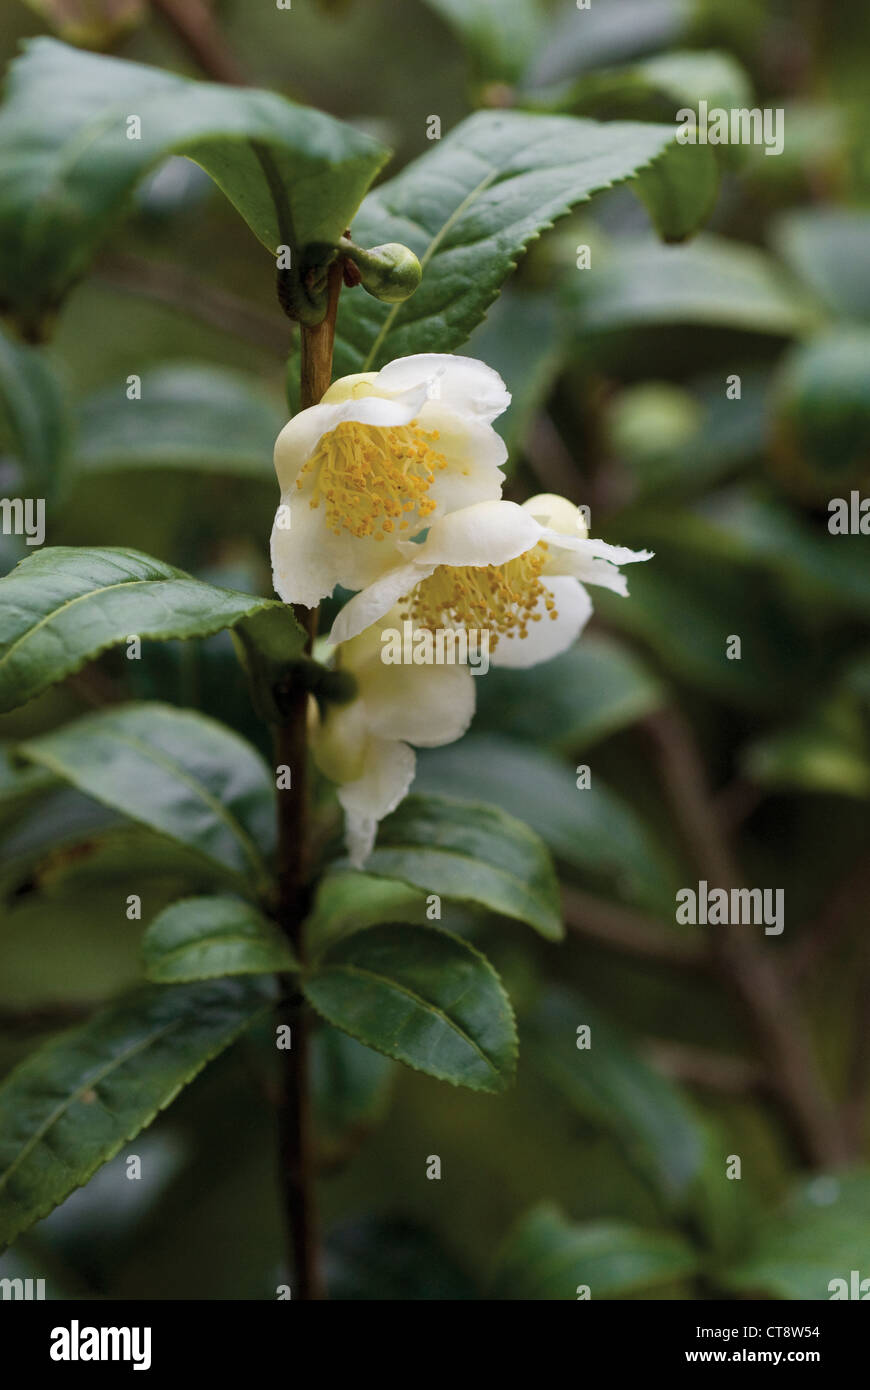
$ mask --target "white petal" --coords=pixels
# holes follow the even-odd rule
[[[438,504],[437,516],[481,501],[499,499],[504,478],[501,468],[508,456],[505,442],[488,423],[458,413],[443,402],[428,402],[419,415],[420,427],[427,431],[438,430],[439,438],[431,446],[448,461],[448,469],[436,471],[428,496]]]
[[[592,613],[592,604],[586,591],[575,579],[567,577],[547,578],[544,584],[556,602],[558,617],[553,620],[546,611],[544,601],[539,602],[538,610],[542,615],[540,621],[530,623],[527,637],[501,638],[491,656],[492,665],[519,668],[529,667],[550,660],[570,647],[580,634]]]
[[[338,796],[346,816],[346,842],[353,867],[361,868],[374,845],[378,821],[395,809],[409,789],[415,775],[416,759],[413,750],[403,743],[371,737],[368,741],[363,772],[360,778],[340,788]]]
[[[314,759],[320,770],[332,781],[341,784],[354,781],[363,775],[367,743],[369,735],[368,718],[364,703],[361,699],[354,699],[346,705],[329,708],[325,718],[316,718],[310,731],[311,746]]]
[[[541,525],[559,534],[585,538],[588,534],[584,515],[574,503],[556,494],[539,494],[525,501],[522,505]]]
[[[565,552],[553,562],[560,575],[569,575],[583,583],[603,587],[624,597],[628,595],[627,579],[618,568],[604,560],[580,553],[570,554]]]
[[[419,556],[419,563],[434,567],[443,564],[455,566],[478,566],[503,564],[532,548],[541,537],[542,531],[537,522],[518,505],[507,501],[493,500],[478,503],[437,519],[432,525],[424,542],[417,546],[410,543],[399,543],[397,548],[407,559],[413,559],[415,551]]]
[[[410,562],[392,568],[357,593],[340,611],[329,634],[329,640],[333,645],[349,641],[380,620],[393,606],[396,602],[407,594],[424,578],[428,577],[435,569],[435,565],[420,565]],[[423,546],[409,548],[422,554]]]
[[[324,435],[335,429],[339,424],[351,421],[385,428],[409,424],[418,415],[426,400],[425,386],[390,399],[374,396],[351,398],[336,404],[322,403],[299,412],[281,431],[275,444],[274,461],[279,483],[283,492],[290,487]]]
[[[420,747],[434,747],[455,741],[467,731],[475,711],[475,678],[466,665],[386,665],[377,660],[368,664],[359,676],[361,696],[365,704],[369,726],[373,733],[385,738],[399,739]]]
[[[628,563],[647,561],[654,556],[652,551],[634,551],[626,547],[613,545],[599,539],[568,536],[552,529],[543,531],[543,538],[553,543],[553,545],[564,550],[569,550],[588,557],[605,559],[616,565]]]
[[[499,374],[477,359],[451,354],[418,354],[394,360],[380,371],[377,378],[377,388],[391,393],[424,383],[429,387],[430,398],[489,423],[510,405],[511,396]]]
[[[358,399],[372,394],[369,388],[377,379],[377,372],[353,374],[340,378],[331,384],[320,400],[322,404],[342,403],[349,399]]]
[[[324,508],[311,509],[303,497],[284,494],[281,505],[290,519],[290,527],[279,525],[277,519],[273,527],[270,546],[274,589],[283,601],[313,607],[331,594],[338,582],[347,558],[348,538],[335,535],[326,523]]]

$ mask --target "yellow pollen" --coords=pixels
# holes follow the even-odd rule
[[[500,636],[526,638],[530,622],[540,621],[543,613],[536,611],[541,605],[552,621],[559,618],[554,599],[539,577],[547,560],[548,544],[540,541],[534,548],[501,566],[459,567],[441,566],[405,599],[402,619],[410,619],[418,626],[433,630],[445,627],[462,627],[489,631],[491,648],[495,650]]]
[[[373,537],[378,541],[396,529],[414,534],[437,507],[436,501],[427,495],[437,472],[448,468],[447,459],[432,447],[439,440],[439,431],[423,431],[416,420],[405,426],[384,428],[345,421],[323,436],[297,478],[297,488],[302,488],[306,474],[315,474],[310,506],[315,509],[324,502],[327,524],[337,536],[344,530],[357,537]]]

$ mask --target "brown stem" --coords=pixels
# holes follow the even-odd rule
[[[741,1002],[753,1028],[775,1089],[782,1115],[804,1159],[815,1167],[837,1167],[847,1162],[848,1148],[842,1124],[822,1079],[802,1021],[780,970],[757,946],[739,924],[716,927],[710,937],[714,961]],[[741,885],[741,875],[708,792],[705,770],[690,727],[677,711],[672,710],[649,716],[644,724],[658,755],[662,779],[670,795],[673,811],[700,874],[714,886],[728,889]]]
[[[662,925],[639,911],[603,900],[574,887],[563,889],[563,901],[566,923],[571,930],[620,952],[648,960],[689,969],[705,969],[708,964],[707,954],[696,941]]]
[[[246,78],[221,32],[206,0],[151,0],[153,9],[159,12],[205,74],[218,82],[234,85],[246,85]]]
[[[765,1089],[765,1079],[763,1069],[753,1062],[702,1048],[676,1043],[670,1040],[648,1039],[644,1050],[653,1065],[667,1076],[686,1084],[727,1094],[742,1094]]]
[[[326,1297],[319,1255],[315,1182],[316,1161],[310,1094],[309,1017],[303,1000],[292,992],[291,980],[282,981],[289,992],[282,1020],[291,1027],[292,1048],[280,1053],[283,1071],[279,1112],[279,1146],[285,1215],[295,1263],[294,1297],[308,1300]],[[291,768],[291,787],[278,793],[278,921],[299,960],[305,961],[304,921],[309,904],[310,852],[308,804],[307,691],[303,688],[291,697],[284,723],[274,730],[275,764]],[[336,312],[342,280],[341,262],[336,261],[329,273],[328,311],[322,325],[301,327],[301,408],[317,404],[330,384]],[[309,632],[306,650],[310,652],[317,629],[317,608],[296,613]]]

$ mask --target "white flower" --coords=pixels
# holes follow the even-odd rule
[[[397,611],[339,648],[338,659],[342,668],[350,671],[357,680],[357,695],[348,705],[328,707],[325,718],[316,720],[311,743],[314,760],[327,777],[339,784],[339,800],[345,812],[347,849],[354,867],[361,867],[373,847],[379,820],[395,809],[409,790],[415,774],[416,757],[411,745],[431,748],[457,740],[466,732],[473,717],[475,704],[474,678],[466,665],[388,665],[383,663],[381,633],[400,624]]]
[[[381,371],[344,377],[332,384],[319,404],[300,412],[283,429],[275,445],[275,465],[282,494],[271,537],[274,588],[285,602],[314,606],[338,585],[358,591],[396,563],[395,547],[452,510],[500,496],[506,448],[491,423],[511,401],[500,375],[476,359],[444,354],[422,354],[393,361]]]
[[[464,627],[489,632],[492,665],[527,667],[553,658],[572,644],[584,627],[593,609],[584,584],[596,584],[626,596],[627,584],[617,565],[650,559],[650,552],[637,552],[588,538],[582,512],[566,499],[543,493],[520,506],[506,501],[484,501],[436,519],[422,544],[399,544],[402,560],[353,597],[338,614],[329,639],[336,644],[355,638],[396,604],[402,618],[410,618],[418,628]]]

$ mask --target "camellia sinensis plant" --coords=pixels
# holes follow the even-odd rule
[[[275,458],[280,495],[270,547],[277,599],[224,588],[135,549],[51,545],[52,512],[62,494],[45,487],[49,543],[30,552],[0,584],[0,711],[20,708],[60,682],[80,681],[109,647],[231,632],[257,713],[272,732],[272,764],[232,729],[197,712],[157,700],[109,702],[73,722],[38,733],[9,749],[8,780],[18,806],[29,807],[65,786],[137,829],[169,862],[195,868],[198,891],[145,918],[142,988],[41,1046],[10,1073],[0,1089],[0,1244],[6,1245],[54,1208],[157,1116],[210,1060],[264,1020],[275,1054],[282,1190],[293,1262],[292,1297],[320,1297],[310,1093],[310,1034],[322,1021],[377,1052],[457,1086],[497,1093],[512,1083],[518,1049],[513,1010],[497,971],[472,944],[441,926],[441,902],[471,904],[521,921],[553,943],[562,935],[558,890],[547,848],[525,824],[495,807],[414,794],[415,750],[456,741],[472,722],[481,667],[437,655],[478,645],[494,667],[544,663],[576,642],[592,610],[588,585],[627,593],[622,566],[651,556],[591,538],[576,501],[543,493],[519,505],[502,497],[507,449],[495,426],[516,388],[483,362],[453,354],[485,315],[530,239],[595,192],[641,175],[648,206],[681,157],[672,126],[493,110],[470,116],[403,172],[369,192],[388,152],[360,131],[270,93],[203,83],[38,39],[12,64],[0,126],[6,168],[0,179],[0,304],[28,346],[9,345],[9,360],[27,380],[41,380],[52,326],[142,179],[169,154],[188,156],[212,177],[254,233],[250,254],[274,258],[279,305],[296,326],[288,335],[294,413],[278,437]],[[325,786],[337,787],[347,844],[331,832],[337,809]],[[318,604],[330,599],[330,625],[319,631]],[[312,798],[313,767],[326,779]]]

